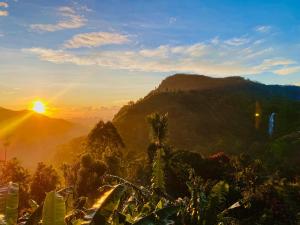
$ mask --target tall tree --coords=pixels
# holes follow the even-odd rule
[[[76,192],[79,198],[80,197],[82,196],[94,198],[97,191],[97,190],[101,185],[101,177],[107,170],[107,168],[104,162],[97,160],[95,160],[92,156],[92,155],[87,153],[87,154],[82,155],[80,163],[80,168],[78,172],[76,184],[75,189],[76,187]]]
[[[92,154],[96,159],[104,162],[107,166],[109,172],[115,175],[123,175],[122,170],[123,172],[123,155],[125,146],[122,139],[114,125],[110,122],[106,122],[100,121],[92,130],[88,135],[87,144],[88,152]]]
[[[46,193],[47,192],[51,191],[56,189],[60,182],[59,180],[59,176],[55,169],[51,166],[48,166],[41,162],[38,165],[36,170],[33,175],[32,180],[30,187],[30,194],[33,200],[34,199],[39,204],[45,199]]]
[[[101,155],[105,152],[107,148],[112,149],[119,150],[125,147],[125,146],[122,139],[114,125],[110,122],[111,121],[105,123],[101,120],[91,131],[88,136],[87,145],[91,153],[95,154],[101,157]],[[121,154],[121,151],[117,153]]]
[[[152,141],[159,146],[163,145],[165,143],[167,135],[168,129],[168,116],[167,112],[166,114],[153,113],[147,117],[148,123],[150,124],[152,137]]]
[[[166,142],[167,142],[168,124],[168,116],[167,112],[166,114],[153,113],[147,117],[147,120],[150,126],[151,140],[151,142],[147,149],[149,162],[152,163],[156,154],[157,150],[161,148],[166,152],[164,153],[168,153],[170,149]]]

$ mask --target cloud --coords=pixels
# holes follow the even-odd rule
[[[280,74],[286,73],[286,67],[298,67],[299,63],[290,59],[274,57],[270,54],[274,50],[271,48],[263,48],[262,46],[255,44],[255,40],[244,45],[240,46],[229,47],[224,41],[219,40],[214,42],[210,41],[196,43],[188,45],[163,45],[153,48],[141,48],[133,50],[101,50],[82,53],[59,49],[61,50],[38,48],[25,49],[26,52],[37,55],[41,60],[59,64],[65,63],[69,63],[82,66],[98,66],[113,69],[121,69],[133,71],[154,72],[162,72],[195,73],[216,76],[247,75],[269,72]]]
[[[260,33],[266,33],[271,32],[269,31],[273,28],[270,26],[259,26],[255,28],[255,32],[256,31]]]
[[[0,2],[0,7],[8,8],[9,6],[7,2]]]
[[[285,67],[274,71],[275,74],[282,75],[287,75],[296,73],[300,73],[300,66],[296,66],[294,67]]]
[[[225,41],[224,43],[228,45],[235,46],[239,46],[244,45],[250,42],[250,40],[246,38],[240,37],[242,38],[233,38]]]
[[[173,24],[176,23],[177,19],[176,17],[170,17],[169,20],[169,24]]]
[[[241,66],[220,64],[202,61],[194,61],[189,57],[185,59],[180,57],[176,60],[171,60],[169,55],[165,58],[147,55],[146,57],[143,51],[127,51],[123,52],[117,51],[106,51],[95,54],[87,55],[77,55],[58,50],[38,48],[34,48],[30,49],[26,49],[25,51],[33,53],[39,56],[41,60],[47,61],[59,64],[64,63],[72,63],[78,65],[95,65],[115,69],[122,69],[139,71],[158,72],[170,72],[174,71],[183,72],[190,72],[203,73],[209,75],[216,75],[218,74],[227,75],[245,74],[248,69]],[[172,53],[173,48],[167,48],[169,53]],[[181,52],[178,56],[183,56]],[[155,49],[149,50],[147,51],[154,51]]]
[[[9,14],[9,12],[5,10],[0,10],[0,16],[8,16]]]
[[[6,10],[0,10],[0,16],[8,16],[9,14],[10,13]],[[4,8],[8,8],[9,6],[7,2],[0,2],[0,9],[1,7]]]
[[[30,28],[36,31],[51,32],[68,29],[75,29],[84,26],[87,20],[82,16],[77,14],[75,10],[73,8],[65,6],[66,7],[61,7],[58,9],[59,15],[63,18],[60,20],[55,24],[34,24],[30,25]]]
[[[87,33],[75,35],[72,39],[67,41],[64,45],[65,48],[71,48],[90,47],[94,47],[111,44],[121,44],[125,43],[129,41],[127,37],[127,36],[120,34],[116,33],[102,32],[94,32],[92,33]]]

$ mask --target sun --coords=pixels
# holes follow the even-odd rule
[[[45,104],[41,101],[37,100],[38,101],[34,101],[32,106],[32,110],[37,113],[43,114],[46,113],[46,108]]]

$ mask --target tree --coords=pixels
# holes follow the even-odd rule
[[[21,166],[20,161],[19,161],[15,158],[13,158],[5,163],[1,166],[0,167],[0,185],[6,185],[10,182],[17,183],[19,184],[19,190],[20,194],[19,199],[19,209],[22,209],[28,206],[29,181],[30,177],[28,170]]]
[[[101,161],[93,159],[91,154],[83,154],[81,158],[79,172],[78,170],[76,185],[75,187],[77,196],[80,197],[84,196],[94,198],[98,188],[101,186],[101,178],[107,170],[107,166]]]
[[[150,124],[152,137],[152,141],[158,145],[159,146],[163,145],[166,140],[167,134],[168,120],[168,116],[167,112],[166,114],[153,113],[147,117],[148,123]]]
[[[102,154],[109,148],[110,149],[114,149],[118,155],[122,155],[120,150],[125,147],[125,146],[122,139],[114,125],[110,122],[106,122],[100,121],[92,130],[89,134],[88,137],[87,144],[88,150],[98,158],[102,158]]]
[[[167,145],[165,147],[168,128],[167,130],[168,124],[168,114],[164,114],[164,115],[157,113],[153,113],[147,117],[147,120],[150,126],[151,132],[151,142],[147,149],[149,162],[152,163],[157,151],[159,148],[163,148],[166,150]]]
[[[59,176],[55,169],[51,166],[48,166],[41,162],[39,162],[36,170],[33,175],[32,180],[30,187],[30,194],[32,198],[33,199],[38,203],[40,204],[45,198],[47,192],[51,191],[56,189],[60,182],[59,180]]]
[[[122,139],[114,125],[110,122],[106,122],[100,121],[89,134],[87,141],[88,152],[92,154],[96,159],[102,161],[107,165],[109,172],[119,176],[123,174],[123,150],[125,146]]]

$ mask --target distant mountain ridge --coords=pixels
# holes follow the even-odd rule
[[[38,114],[28,110],[16,111],[0,107],[0,159],[4,157],[4,143],[8,143],[7,154],[9,158],[16,157],[22,161],[23,161],[26,166],[34,166],[39,161],[46,161],[55,152],[52,152],[57,146],[87,131],[81,126],[62,119],[56,119],[48,117],[44,115]]]
[[[163,80],[157,89],[157,91],[176,91],[181,90],[179,91],[201,90],[205,90],[221,88],[228,87],[245,85],[250,83],[252,82],[241,77],[234,77],[218,78],[210,77],[202,75],[193,75],[179,74],[175,74],[175,75],[167,77],[167,78]]]
[[[145,117],[154,112],[165,113],[169,113],[169,140],[172,145],[179,149],[184,149],[199,152],[203,154],[209,154],[220,151],[224,151],[228,153],[234,153],[246,151],[254,151],[258,145],[262,145],[267,143],[269,139],[267,132],[269,116],[272,112],[276,113],[274,138],[282,136],[300,130],[300,87],[294,86],[267,85],[245,79],[241,77],[213,78],[201,75],[195,75],[177,74],[164,79],[159,86],[142,99],[133,104],[125,105],[115,116],[113,121],[123,139],[128,149],[136,154],[144,154],[149,143],[149,129]],[[261,122],[260,127],[257,131],[254,126],[256,104],[260,104],[262,112],[260,116]]]

